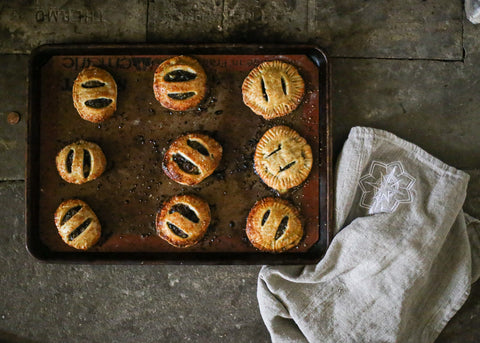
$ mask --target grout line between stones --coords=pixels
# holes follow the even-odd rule
[[[464,59],[450,59],[428,58],[407,58],[385,57],[369,57],[347,56],[334,56],[330,55],[329,57],[332,59],[340,59],[363,60],[375,60],[398,61],[427,61],[436,62],[453,63],[464,62]]]
[[[221,35],[224,39],[226,36],[226,31],[224,27],[224,26],[226,19],[227,16],[225,12],[226,8],[225,1],[227,0],[222,0],[222,14],[221,19],[220,26],[222,30],[221,33]]]
[[[462,22],[461,31],[461,37],[462,55],[462,59],[464,63],[465,61],[466,53],[464,41],[465,25],[466,16],[465,11],[465,6],[463,1],[462,4],[462,17],[461,24]]]
[[[146,0],[147,4],[146,5],[146,17],[145,34],[145,42],[148,42],[149,40],[149,36],[148,38],[149,32],[149,7],[150,0]]]

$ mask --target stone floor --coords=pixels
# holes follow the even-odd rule
[[[269,337],[259,314],[256,298],[256,279],[259,266],[197,266],[44,264],[34,259],[25,249],[24,206],[24,180],[27,102],[27,70],[30,51],[36,46],[47,43],[114,42],[202,43],[207,42],[292,43],[312,43],[325,49],[330,57],[333,88],[332,95],[334,150],[337,154],[351,126],[364,125],[389,130],[417,144],[451,165],[468,171],[472,175],[465,210],[480,218],[480,97],[480,27],[466,21],[461,0],[354,1],[350,0],[277,0],[273,1],[239,0],[204,0],[188,2],[180,0],[71,1],[57,0],[0,1],[0,158],[0,342],[163,342],[189,341],[202,342],[269,342]],[[441,334],[437,342],[480,342],[480,285],[477,281],[467,302]],[[11,125],[6,118],[11,110],[20,113],[20,122]]]

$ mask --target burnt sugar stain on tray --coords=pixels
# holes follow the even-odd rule
[[[123,260],[135,262],[143,259],[142,253],[151,261],[196,262],[185,258],[193,253],[207,263],[289,263],[288,255],[296,256],[296,261],[319,259],[326,248],[328,237],[327,213],[321,214],[329,193],[320,194],[325,173],[322,168],[330,168],[325,152],[326,106],[327,88],[316,64],[305,54],[231,54],[222,54],[218,47],[215,55],[192,51],[188,55],[197,59],[204,68],[208,79],[207,95],[197,108],[182,112],[175,112],[162,107],[156,100],[152,89],[154,72],[158,65],[168,58],[186,53],[178,48],[178,53],[130,55],[104,50],[104,54],[89,54],[91,50],[85,49],[82,54],[63,54],[53,53],[40,65],[34,66],[36,81],[30,89],[37,92],[31,113],[35,134],[28,133],[39,154],[35,161],[28,164],[27,176],[32,177],[28,189],[35,188],[27,205],[37,207],[28,218],[27,235],[33,230],[40,243],[28,238],[29,249],[35,251],[37,243],[61,262],[63,252],[66,260],[82,260],[82,255],[95,255],[96,260],[102,260],[102,254],[108,255],[108,261],[115,262],[115,254],[122,255]],[[312,147],[314,165],[306,182],[282,196],[299,208],[303,219],[305,234],[299,245],[291,251],[275,255],[258,252],[249,242],[245,233],[246,216],[256,201],[266,196],[279,196],[273,190],[266,186],[254,172],[253,155],[256,144],[264,132],[275,125],[288,125],[304,137]],[[292,114],[268,121],[255,114],[243,104],[241,86],[248,72],[262,62],[276,59],[291,63],[298,69],[305,82],[305,94],[301,104]],[[223,156],[220,165],[213,174],[196,186],[183,186],[169,179],[162,170],[162,158],[170,143],[179,136],[191,132],[205,133],[216,139],[223,147]],[[198,195],[209,203],[212,215],[212,222],[205,236],[197,245],[185,249],[173,247],[157,236],[155,229],[155,217],[163,202],[172,196],[180,194]],[[114,116],[99,125],[81,119],[72,103],[72,85],[77,75],[83,68],[91,65],[103,68],[113,76],[118,86],[117,109]],[[102,237],[97,245],[85,252],[76,253],[61,240],[53,220],[53,214],[60,203],[70,197],[85,200],[95,212],[102,224]],[[66,183],[59,176],[55,166],[55,156],[64,146],[81,139],[95,142],[102,148],[107,159],[107,170],[96,180],[80,185]],[[216,254],[223,254],[221,262]]]

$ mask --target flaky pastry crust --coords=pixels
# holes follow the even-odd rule
[[[101,68],[95,67],[89,67],[82,70],[78,75],[74,83],[72,92],[74,105],[81,117],[85,120],[96,123],[104,121],[112,116],[116,110],[117,104],[117,86],[115,81],[111,74]],[[95,108],[91,102],[104,101],[103,107]]]
[[[61,203],[55,213],[54,218],[55,224],[62,239],[66,244],[76,249],[85,250],[96,244],[101,235],[101,226],[97,217],[93,211],[84,201],[77,199],[70,199]]]
[[[190,133],[176,139],[169,147],[163,159],[163,169],[166,175],[173,180],[178,183],[186,185],[194,185],[199,183],[213,173],[218,166],[222,157],[223,150],[221,145],[212,138],[207,135],[196,133]]]
[[[87,141],[81,140],[64,147],[56,156],[56,166],[60,176],[69,183],[80,184],[91,181],[99,177],[104,171],[106,167],[106,158],[101,148],[97,144]]]
[[[257,173],[264,182],[270,187],[282,193],[293,187],[300,185],[308,176],[311,170],[313,163],[313,156],[310,146],[305,139],[292,129],[286,126],[275,126],[265,133],[257,144],[254,156],[254,166]]]
[[[250,211],[247,220],[246,233],[249,240],[257,249],[264,251],[275,253],[279,253],[291,249],[299,243],[303,235],[303,229],[298,210],[287,201],[280,198],[267,197],[257,201]]]
[[[197,60],[187,56],[176,56],[165,61],[158,66],[155,72],[153,87],[155,98],[159,101],[162,106],[175,111],[183,111],[197,106],[203,99],[206,93],[207,87],[206,83],[207,79],[204,69]]]
[[[157,215],[156,220],[156,229],[159,236],[173,246],[185,248],[197,244],[205,234],[210,223],[211,218],[209,205],[199,197],[190,195],[183,195],[170,198],[163,206],[161,210]]]
[[[291,112],[297,108],[300,103],[304,93],[304,82],[296,68],[289,64],[278,60],[264,62],[251,71],[245,79],[242,86],[243,101],[253,112],[267,119],[271,119],[283,116]]]

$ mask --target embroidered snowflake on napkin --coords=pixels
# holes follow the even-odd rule
[[[413,176],[406,172],[401,162],[397,161],[386,164],[378,161],[373,161],[369,169],[368,173],[361,177],[359,183],[362,193],[360,206],[369,210],[368,214],[383,213],[391,213],[395,211],[401,203],[412,203],[414,194],[413,196],[412,188],[416,180]]]

